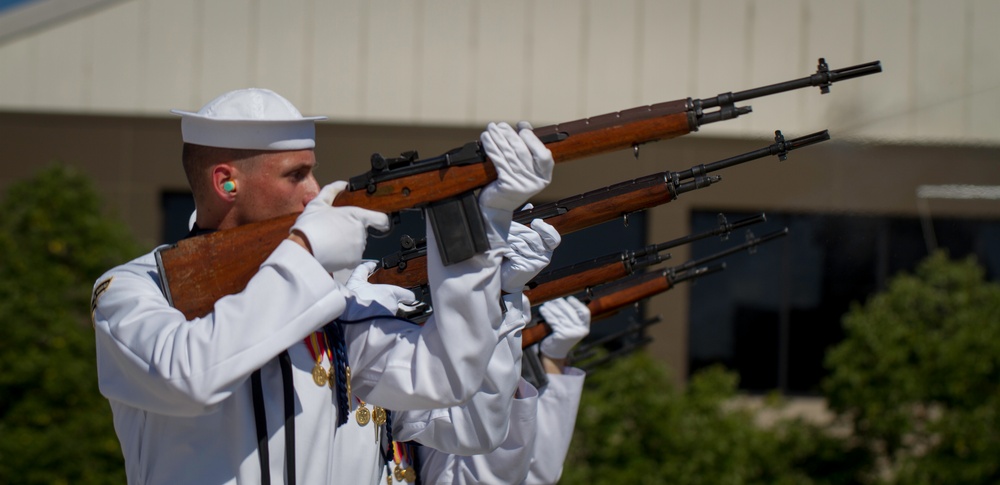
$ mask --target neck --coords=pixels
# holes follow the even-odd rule
[[[197,214],[196,223],[200,229],[220,230],[229,229],[239,225],[235,213],[231,206],[223,207],[217,204],[197,204]]]

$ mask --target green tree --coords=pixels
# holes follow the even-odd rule
[[[845,439],[836,437],[820,427],[798,420],[781,421],[770,427],[759,426],[752,411],[731,405],[738,385],[735,374],[716,366],[694,375],[685,390],[673,387],[666,368],[641,351],[588,374],[571,448],[564,468],[563,481],[571,483],[615,484],[623,483],[664,484],[812,484],[855,483],[871,465],[871,457]]]
[[[884,457],[887,480],[905,484],[940,483],[1000,483],[1000,358],[1000,285],[985,281],[983,269],[972,258],[953,262],[941,251],[924,260],[913,274],[901,274],[892,279],[887,289],[862,305],[854,305],[844,319],[846,339],[828,353],[826,362],[832,373],[823,385],[831,408],[850,422],[857,437],[870,449]]]
[[[36,177],[10,186],[0,205],[0,324],[3,328],[0,355],[0,483],[124,483],[124,467],[120,448],[113,429],[109,404],[98,392],[95,362],[95,344],[90,312],[90,296],[93,283],[105,270],[138,254],[138,247],[123,225],[101,216],[101,201],[87,178],[72,169],[56,165],[39,173]]]

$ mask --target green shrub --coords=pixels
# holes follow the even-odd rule
[[[708,368],[694,376],[685,391],[674,387],[665,368],[641,351],[588,374],[573,440],[563,474],[563,483],[616,484],[620,483],[667,484],[814,484],[855,483],[871,465],[870,456],[850,444],[849,440],[837,437],[812,424],[796,420],[782,421],[772,427],[757,425],[753,411],[728,405],[736,395],[737,377],[720,367]]]
[[[940,251],[922,262],[913,274],[901,274],[892,279],[887,289],[862,305],[854,305],[844,320],[847,338],[827,354],[827,364],[832,372],[823,385],[831,407],[853,425],[856,435],[868,448],[884,457],[888,479],[907,484],[956,483],[971,484],[1000,483],[1000,421],[997,414],[1000,404],[1000,285],[985,281],[983,269],[971,258],[956,262]]]
[[[0,324],[4,332],[0,344],[0,454],[0,483],[125,483],[122,454],[112,426],[110,407],[98,391],[95,364],[95,345],[89,306],[93,282],[106,270],[139,254],[135,243],[123,225],[102,217],[100,200],[88,179],[68,167],[55,166],[24,182],[10,186],[0,205]]]

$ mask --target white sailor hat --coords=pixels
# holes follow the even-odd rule
[[[183,142],[225,148],[268,150],[293,150],[315,148],[315,121],[328,119],[323,116],[303,117],[297,108],[286,99],[271,90],[259,88],[247,88],[224,93],[208,103],[197,112],[170,110],[182,117],[181,123]]]

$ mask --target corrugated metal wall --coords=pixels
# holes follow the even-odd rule
[[[687,96],[704,97],[808,75],[821,55],[835,68],[880,59],[886,72],[834,86],[833,94],[821,97],[813,90],[752,102],[756,112],[748,118],[710,127],[714,135],[752,137],[779,127],[800,133],[827,128],[839,136],[925,142],[1000,143],[1000,125],[995,114],[1000,106],[1000,2],[993,0],[545,0],[371,0],[127,0],[0,43],[0,110],[164,115],[171,108],[195,109],[225,90],[253,85],[276,89],[307,112],[346,122],[474,126],[493,120],[531,120],[537,124],[568,120]]]

